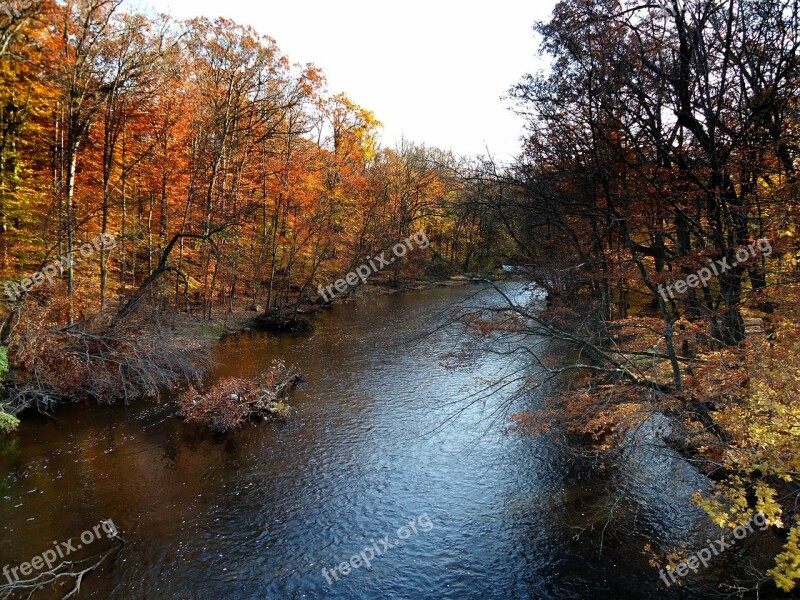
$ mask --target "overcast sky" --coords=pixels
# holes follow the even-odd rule
[[[503,161],[518,152],[523,121],[508,110],[509,102],[500,99],[524,73],[538,70],[544,66],[538,54],[538,42],[532,28],[534,22],[548,18],[556,0],[497,0],[472,4],[454,0],[408,0],[401,2],[352,0],[149,0],[148,5],[181,18],[225,16],[274,38],[292,62],[317,64],[326,74],[330,93],[345,92],[353,101],[374,112],[384,126],[383,146],[393,146],[402,135],[413,141],[451,149],[458,154],[491,153]]]

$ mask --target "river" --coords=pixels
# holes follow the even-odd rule
[[[508,412],[532,407],[535,396],[508,403],[505,390],[476,403],[468,399],[508,368],[507,359],[486,351],[470,369],[448,369],[441,357],[454,350],[463,331],[456,326],[436,330],[452,304],[478,292],[472,285],[377,297],[337,306],[317,317],[313,333],[277,337],[259,333],[236,335],[219,345],[215,375],[254,376],[278,357],[301,370],[306,380],[289,398],[296,415],[286,424],[260,424],[223,437],[192,429],[176,418],[171,403],[66,407],[53,418],[26,422],[18,436],[0,441],[0,566],[29,560],[59,541],[76,537],[104,519],[111,519],[128,543],[120,555],[85,580],[81,597],[125,599],[290,599],[313,598],[354,599],[700,598],[702,581],[680,590],[665,587],[641,550],[649,540],[693,541],[702,516],[686,502],[696,482],[670,459],[649,476],[678,475],[678,482],[650,481],[649,488],[618,472],[613,478],[565,451],[557,436],[531,437],[504,433]],[[333,578],[330,570],[369,548],[375,558]],[[623,525],[606,528],[594,518],[599,507],[612,506]],[[507,292],[518,295],[530,294],[519,284],[508,283]],[[109,548],[109,539],[93,541],[93,553]]]

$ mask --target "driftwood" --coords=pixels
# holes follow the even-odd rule
[[[189,423],[199,424],[219,433],[224,433],[242,426],[246,423],[256,420],[284,420],[289,417],[290,408],[280,400],[302,379],[299,374],[278,362],[269,371],[255,380],[248,381],[236,378],[227,378],[215,384],[207,392],[200,392],[192,386],[180,399],[180,410],[178,414]]]

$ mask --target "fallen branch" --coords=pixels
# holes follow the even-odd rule
[[[126,544],[124,540],[118,534],[112,537],[119,544],[101,555],[97,555],[80,561],[64,561],[49,571],[43,572],[31,579],[17,581],[11,584],[0,585],[0,600],[10,599],[15,594],[23,594],[29,599],[36,593],[56,584],[63,580],[71,580],[72,585],[69,591],[61,599],[65,600],[75,597],[79,593],[84,579],[99,568],[108,558],[119,553]],[[88,565],[84,569],[82,565]]]
[[[290,409],[286,404],[280,401],[301,379],[299,374],[278,362],[266,373],[257,379],[252,381],[230,378],[220,381],[205,393],[199,392],[193,387],[181,396],[179,416],[185,418],[186,422],[201,424],[218,433],[224,433],[240,427],[245,423],[255,420],[285,420],[290,415]]]

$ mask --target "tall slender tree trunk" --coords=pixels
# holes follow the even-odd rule
[[[66,213],[67,245],[65,254],[67,258],[67,285],[68,307],[68,325],[74,324],[74,269],[73,260],[75,211],[74,202],[75,181],[77,162],[77,144],[74,147],[68,148],[67,159]]]

